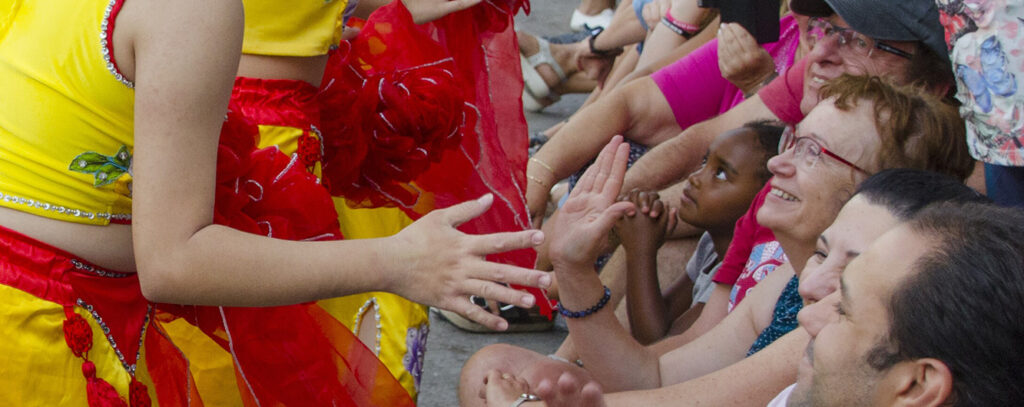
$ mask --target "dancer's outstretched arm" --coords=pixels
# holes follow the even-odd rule
[[[242,6],[233,1],[184,0],[172,2],[141,0],[122,13],[136,13],[134,19],[121,15],[118,31],[131,34],[132,61],[120,61],[132,65],[135,84],[135,144],[133,168],[133,248],[144,294],[153,301],[189,304],[260,306],[298,303],[359,292],[379,290],[392,292],[425,304],[453,310],[490,327],[503,330],[505,321],[468,302],[470,293],[521,306],[533,306],[534,298],[495,281],[545,287],[549,278],[541,272],[485,261],[486,254],[530,247],[544,239],[538,231],[475,236],[460,233],[455,227],[487,210],[493,198],[486,197],[429,214],[398,234],[390,238],[328,242],[292,242],[254,235],[212,224],[217,145],[240,53],[242,33]]]

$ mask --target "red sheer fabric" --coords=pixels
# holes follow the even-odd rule
[[[518,49],[511,18],[529,2],[517,1],[490,1],[427,24],[416,25],[401,2],[393,2],[372,14],[357,38],[332,54],[322,86],[322,116],[325,142],[324,179],[332,194],[345,196],[351,206],[400,206],[413,220],[435,208],[442,208],[489,193],[495,194],[495,203],[489,212],[459,228],[465,232],[478,234],[529,229],[530,223],[524,195],[527,148],[527,129],[521,106],[522,81],[509,78],[521,78]],[[532,249],[493,255],[490,260],[531,268],[536,255]],[[542,314],[551,316],[551,308],[542,290],[529,289],[538,299]]]
[[[344,326],[316,304],[309,303],[290,306],[255,308],[161,305],[161,320],[183,318],[203,331],[232,355],[240,389],[247,406],[274,405],[413,406],[411,398],[380,361]],[[232,104],[222,131],[218,155],[218,177],[214,221],[247,232],[288,240],[336,240],[341,238],[332,201],[317,179],[299,163],[299,154],[288,157],[274,147],[256,149],[257,127],[244,116],[237,105]]]

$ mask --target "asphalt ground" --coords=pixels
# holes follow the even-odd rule
[[[418,405],[426,407],[458,405],[457,392],[459,374],[464,363],[473,353],[485,346],[497,343],[507,343],[527,348],[545,354],[554,352],[568,333],[563,322],[557,319],[554,329],[539,333],[517,333],[483,334],[465,332],[439,317],[437,313],[431,312],[431,324]],[[568,23],[571,14],[578,2],[574,0],[533,0],[531,4],[531,15],[520,15],[516,17],[516,29],[544,36],[555,36],[569,32]],[[560,101],[548,107],[541,113],[527,113],[526,117],[531,134],[545,129],[565,119],[581,105],[586,95],[563,95]]]

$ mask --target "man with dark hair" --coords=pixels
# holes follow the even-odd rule
[[[981,204],[941,205],[923,211],[911,221],[886,233],[846,268],[839,291],[800,312],[800,323],[812,337],[800,369],[798,383],[789,398],[789,406],[920,405],[986,406],[1016,405],[1024,401],[1024,389],[1015,382],[1024,376],[1024,353],[1019,352],[1019,341],[1024,335],[1024,320],[1018,317],[1024,309],[1024,211]]]

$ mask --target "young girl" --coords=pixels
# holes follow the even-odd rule
[[[631,332],[640,343],[649,344],[669,335],[683,332],[700,312],[710,293],[710,282],[732,238],[735,223],[770,176],[766,166],[767,160],[776,154],[783,127],[770,122],[751,122],[740,128],[720,134],[710,146],[702,166],[684,181],[683,196],[678,206],[665,211],[666,205],[655,192],[634,191],[619,199],[633,202],[636,208],[649,208],[652,216],[637,216],[638,210],[630,211],[616,225],[615,232],[620,238],[627,257],[627,307]],[[657,269],[657,253],[664,240],[666,231],[673,228],[677,220],[706,230],[686,267],[686,273],[670,285],[664,292],[660,291]],[[692,286],[692,296],[684,294]]]

